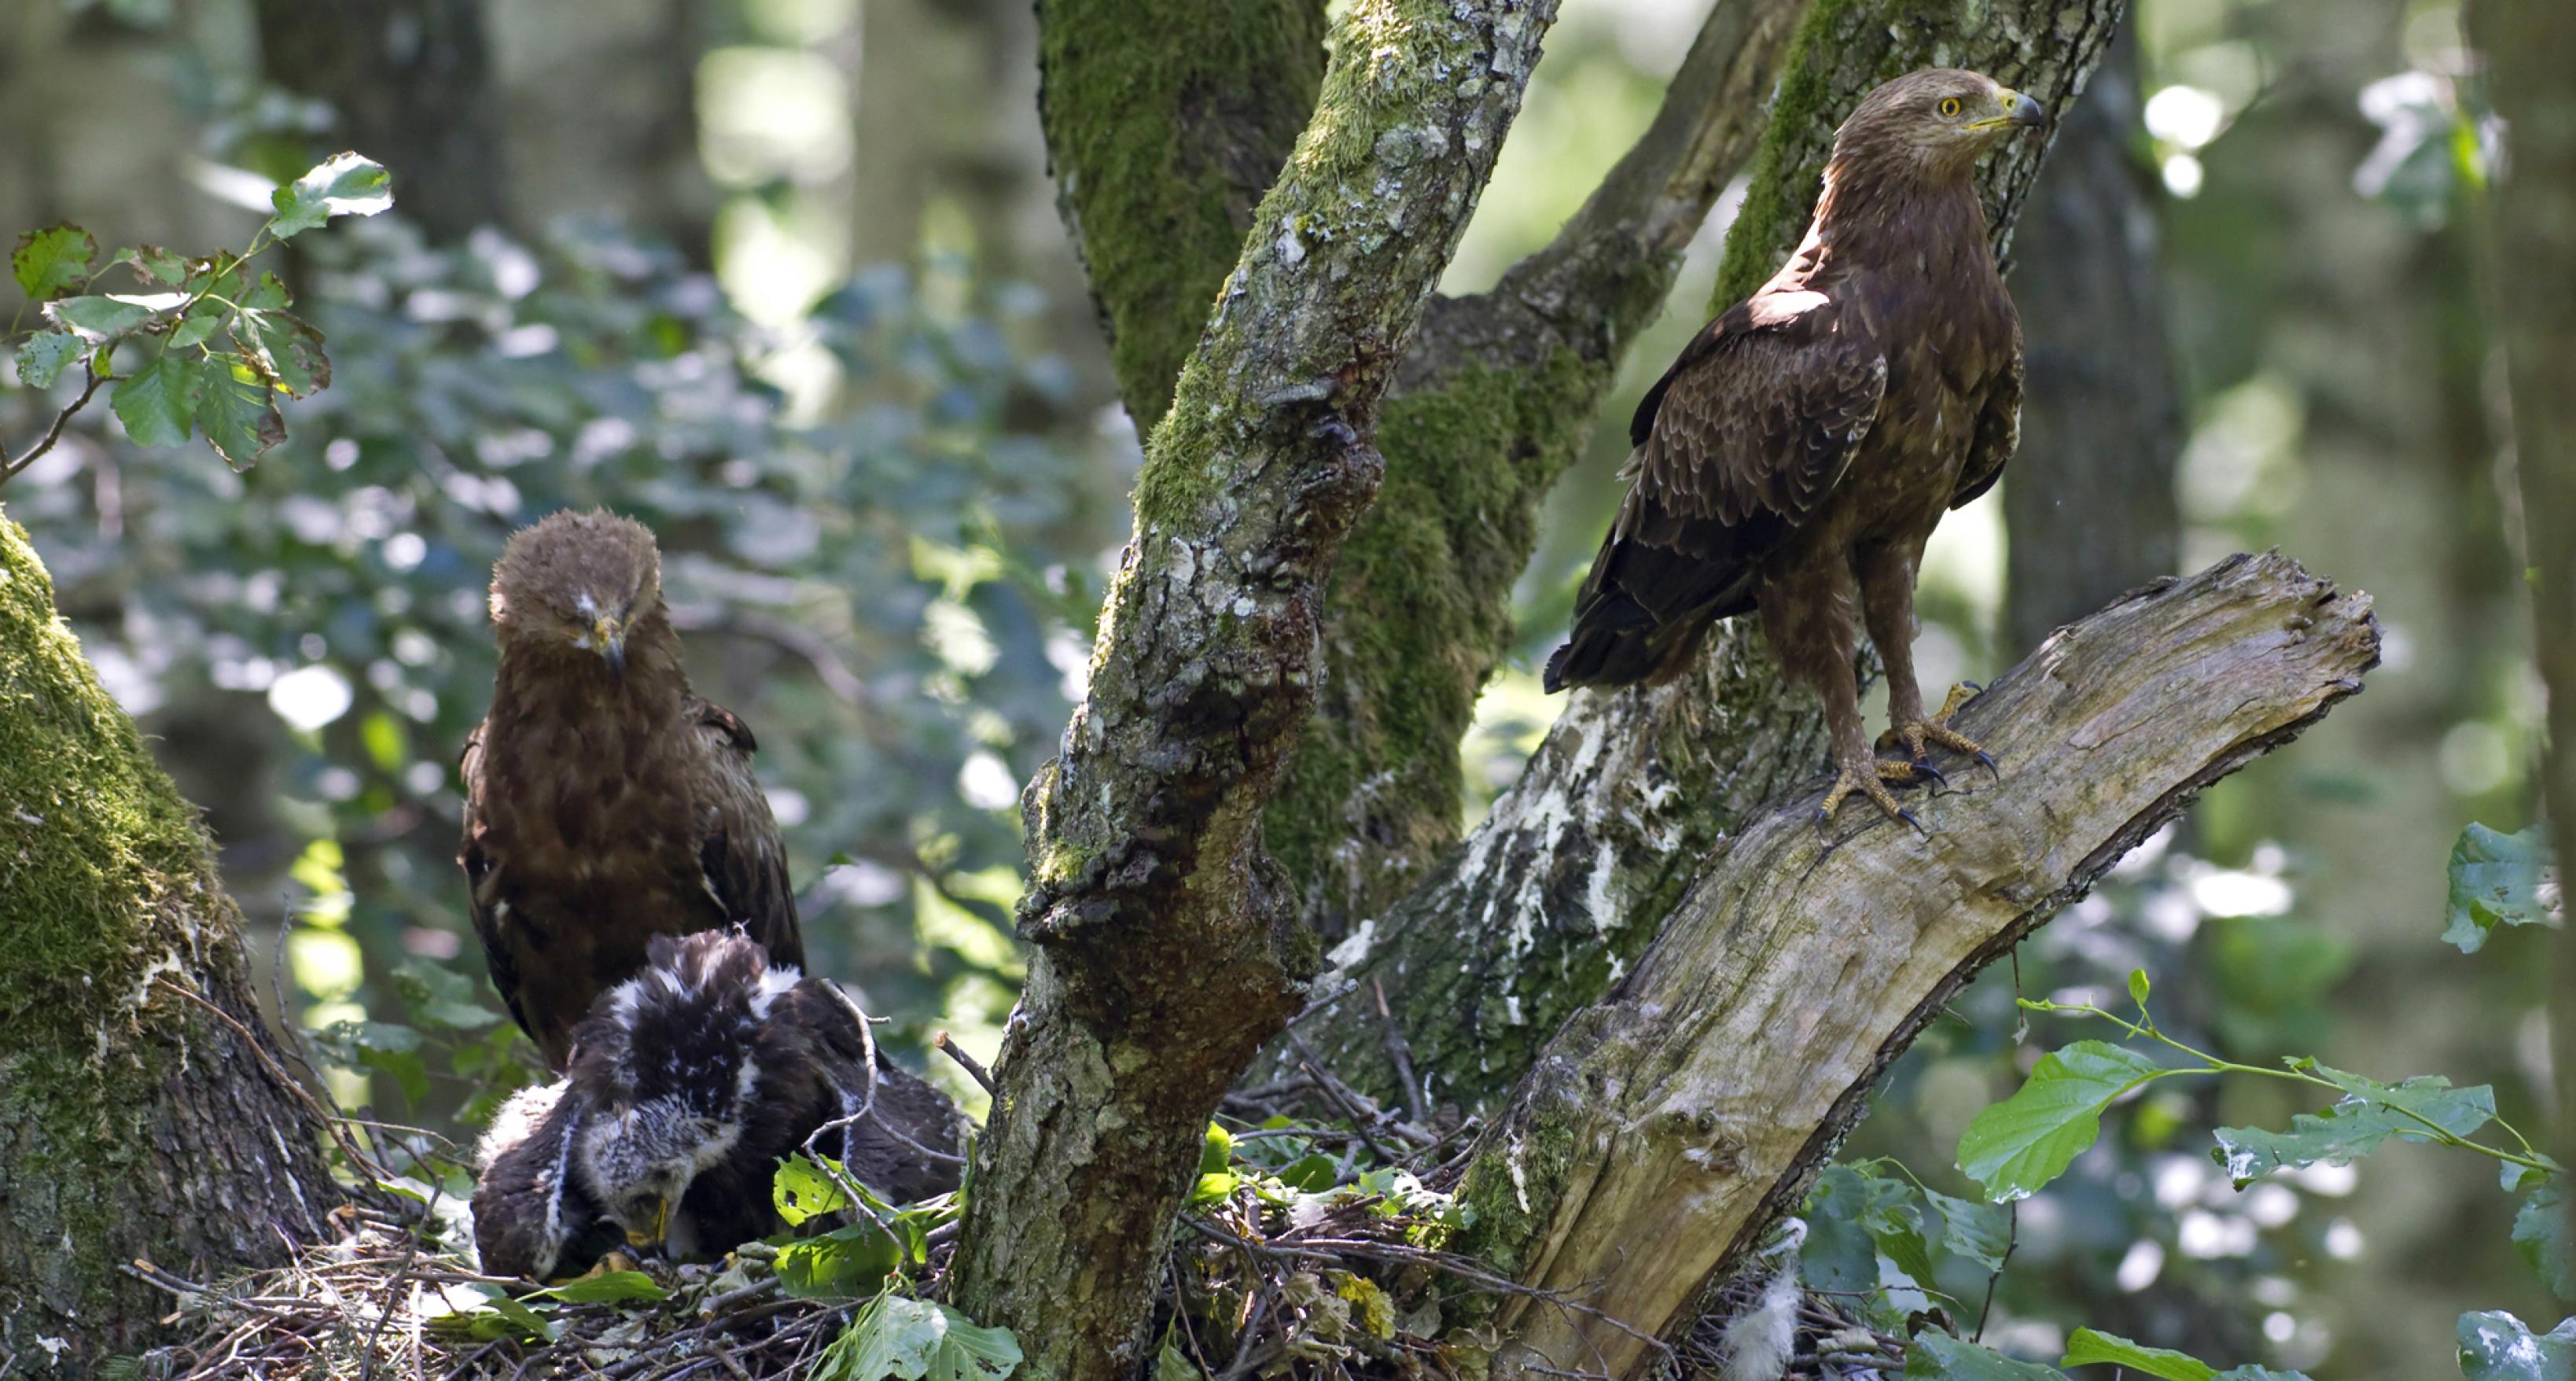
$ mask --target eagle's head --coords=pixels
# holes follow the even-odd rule
[[[695,1254],[695,1234],[681,1205],[694,1181],[732,1156],[755,1118],[771,1049],[762,1032],[773,1002],[801,980],[796,968],[771,968],[760,945],[734,932],[711,931],[651,940],[646,970],[605,993],[575,1034],[568,1088],[585,1110],[574,1154],[585,1188],[636,1247],[662,1242],[680,1257]]]
[[[600,510],[577,512],[566,509],[512,535],[495,567],[490,592],[490,611],[505,649],[546,658],[599,658],[614,677],[623,677],[629,632],[662,612],[658,549],[651,531],[639,522]]]
[[[1860,162],[1911,168],[1917,175],[1935,178],[1964,177],[1981,154],[2015,132],[2046,128],[2049,116],[2039,101],[1976,72],[1947,68],[1918,70],[1882,84],[1864,98],[1836,133],[1833,158],[1837,164]]]

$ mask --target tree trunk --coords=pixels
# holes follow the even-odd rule
[[[105,694],[54,609],[51,582],[18,526],[0,517],[0,901],[0,1214],[0,1371],[87,1376],[105,1356],[140,1345],[168,1298],[121,1271],[139,1257],[196,1278],[239,1264],[277,1262],[293,1243],[318,1241],[340,1196],[317,1151],[320,1128],[261,1022],[232,904],[221,888],[198,817],[153,762],[128,718]]]
[[[2542,782],[2562,877],[2576,856],[2576,552],[2568,538],[2576,529],[2576,393],[2567,388],[2566,363],[2576,357],[2576,92],[2568,82],[2576,67],[2576,12],[2559,0],[2487,0],[2471,12],[2475,31],[2492,67],[2496,108],[2506,121],[2505,170],[2495,204],[2496,260],[2514,270],[2496,277],[2510,288],[2498,302],[2508,365],[2515,452],[2529,557],[2538,574],[2533,589],[2536,657],[2548,692],[2548,748]],[[2561,1158],[2576,1164],[2576,928],[2562,928],[2556,940],[2557,972],[2551,1011]]]
[[[1513,1086],[1537,1048],[1562,1022],[1601,996],[1657,933],[1704,855],[1785,782],[1819,762],[1820,712],[1810,696],[1786,686],[1748,623],[1720,628],[1704,671],[1664,691],[1578,696],[1453,866],[1335,953],[1337,971],[1317,987],[1329,1010],[1301,1020],[1300,1035],[1373,1096],[1391,1095],[1374,992],[1382,987],[1398,1020],[1439,1073],[1440,1097],[1473,1109]],[[1723,310],[1758,286],[1790,252],[1811,214],[1834,127],[1880,81],[1935,62],[1971,66],[2065,111],[2118,24],[2122,0],[2019,0],[1895,7],[1878,0],[1816,0],[1791,40],[1743,207],[1730,233],[1712,310]],[[1991,231],[2003,250],[2041,159],[2040,145],[2015,143],[1990,156],[1979,170]],[[1606,797],[1595,780],[1605,750],[1640,756],[1640,769]],[[1454,1039],[1440,1033],[1455,1021],[1470,1029]]]
[[[2070,110],[2032,194],[2010,283],[2024,328],[2027,377],[2018,457],[2003,489],[2009,546],[2002,648],[2012,657],[2036,646],[2053,630],[2178,565],[2180,521],[2173,487],[2182,421],[2161,295],[2152,173],[2138,157],[2140,94],[2134,24],[2124,24],[2091,83]]]
[[[954,1272],[957,1299],[978,1318],[1019,1330],[1032,1378],[1126,1378],[1141,1366],[1147,1310],[1162,1274],[1161,1247],[1219,1096],[1292,1009],[1315,960],[1278,865],[1260,847],[1261,815],[1315,695],[1323,592],[1342,544],[1384,473],[1373,443],[1383,390],[1484,184],[1554,13],[1552,0],[1397,0],[1352,11],[1310,125],[1267,198],[1147,454],[1137,488],[1135,530],[1105,610],[1086,700],[1023,799],[1033,882],[1021,905],[1021,933],[1035,944],[1028,982],[997,1066],[993,1116],[981,1142]]]
[[[340,116],[339,132],[348,144],[383,163],[392,173],[404,213],[437,240],[454,240],[481,226],[509,224],[505,161],[480,0],[258,0],[256,11],[264,71],[271,81],[330,103]]]
[[[2379,638],[2366,595],[2341,595],[2278,555],[2233,558],[2196,577],[2143,591],[2060,633],[1963,711],[1964,724],[2009,766],[2000,782],[1965,784],[1919,806],[1928,834],[1865,815],[1819,829],[1805,800],[1765,815],[1723,846],[1632,976],[1559,1032],[1481,1149],[1460,1194],[1474,1207],[1481,1253],[1525,1284],[1584,1300],[1585,1312],[1510,1304],[1500,1322],[1518,1332],[1509,1370],[1589,1368],[1624,1377],[1648,1355],[1648,1335],[1678,1339],[1737,1255],[1770,1220],[1791,1209],[1860,1113],[1877,1078],[1952,993],[2184,808],[2199,790],[2318,720],[2377,661]]]

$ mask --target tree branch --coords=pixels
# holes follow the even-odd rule
[[[22,472],[56,445],[71,417],[83,410],[106,380],[93,366],[85,362],[87,382],[82,392],[73,401],[58,412],[44,434],[21,454],[0,464],[0,485]]]
[[[1327,615],[1327,670],[1317,712],[1268,819],[1268,839],[1299,885],[1304,914],[1329,941],[1382,912],[1458,839],[1461,742],[1482,685],[1502,656],[1510,634],[1510,591],[1535,545],[1537,505],[1575,456],[1629,343],[1660,312],[1686,247],[1759,132],[1761,107],[1805,0],[1718,0],[1646,131],[1550,245],[1514,267],[1493,291],[1466,298],[1434,298],[1388,402],[1380,443],[1389,463],[1386,487],[1342,558]]]
[[[2345,595],[2274,553],[2230,558],[2196,577],[2153,585],[2060,632],[1962,712],[1966,730],[1994,748],[2004,775],[1915,803],[1928,835],[1859,811],[1819,829],[1804,791],[1727,843],[1630,978],[1559,1034],[1482,1146],[1463,1187],[1488,1258],[1536,1288],[1581,1291],[1605,1313],[1666,1337],[1692,1322],[1703,1291],[1771,1218],[1789,1209],[1862,1110],[1875,1079],[1960,985],[2088,887],[2137,842],[2178,815],[2198,791],[2313,724],[2377,662],[2380,636],[2366,595]],[[1505,1310],[1504,1326],[1519,1328],[1519,1365],[1588,1366],[1624,1376],[1641,1353],[1631,1336],[1574,1318]]]
[[[1218,1098],[1264,1039],[1281,1028],[1312,968],[1279,867],[1260,848],[1261,813],[1315,697],[1323,589],[1346,535],[1379,486],[1376,409],[1421,309],[1481,191],[1555,10],[1552,0],[1378,0],[1351,8],[1313,120],[1267,199],[1148,453],[1137,491],[1135,530],[1104,615],[1086,700],[1023,800],[1034,880],[1021,906],[1021,934],[1035,944],[1029,979],[994,1075],[999,1094],[979,1154],[954,1276],[960,1302],[980,1319],[1020,1329],[1033,1378],[1132,1376],[1163,1242]]]
[[[1518,1081],[1539,1041],[1604,992],[1658,931],[1702,854],[1790,773],[1803,773],[1816,758],[1818,713],[1813,698],[1784,684],[1752,629],[1741,622],[1719,629],[1705,670],[1670,691],[1577,699],[1459,858],[1379,916],[1368,939],[1336,954],[1353,976],[1381,976],[1391,1005],[1412,1032],[1429,1030],[1433,1013],[1472,1012],[1472,1036],[1444,1050],[1417,1039],[1416,1057],[1437,1101],[1476,1107]],[[1994,0],[1976,16],[1933,9],[1891,22],[1882,0],[1816,0],[1791,42],[1745,205],[1729,235],[1729,261],[1761,262],[1758,274],[1732,268],[1721,276],[1718,306],[1732,305],[1786,256],[1811,213],[1833,128],[1878,81],[1937,61],[1969,65],[2043,97],[2061,116],[2110,40],[2123,0]],[[1320,986],[1334,1009],[1301,1025],[1301,1033],[1353,1082],[1380,1098],[1391,1094],[1373,1047],[1375,1015],[1348,1001],[1338,980]],[[1980,174],[1996,245],[2008,248],[2013,214],[2040,164],[2035,145],[1990,155]],[[2014,476],[2072,459],[2025,454]],[[1630,785],[1606,800],[1598,793],[1620,773]]]

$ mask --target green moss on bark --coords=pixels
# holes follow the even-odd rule
[[[20,527],[0,517],[0,1279],[9,1282],[10,1325],[0,1328],[0,1371],[9,1361],[87,1376],[106,1353],[138,1345],[168,1300],[117,1269],[137,1256],[210,1268],[274,1258],[282,1232],[312,1235],[336,1196],[313,1145],[314,1130],[242,1038],[188,995],[214,1005],[247,1032],[258,1026],[232,905],[219,888],[198,816],[151,758],[129,717],[106,695],[56,611],[49,578]]]
[[[1454,372],[1441,387],[1391,398],[1382,413],[1378,440],[1388,468],[1381,492],[1344,549],[1329,598],[1326,637],[1331,678],[1265,821],[1265,842],[1306,890],[1308,915],[1331,937],[1393,901],[1459,833],[1462,798],[1458,746],[1473,717],[1475,701],[1511,636],[1509,589],[1534,542],[1537,501],[1571,462],[1610,368],[1561,348],[1532,370],[1471,365]]]
[[[1177,375],[1206,323],[1219,285],[1239,256],[1253,210],[1313,109],[1324,69],[1323,6],[1316,0],[1211,0],[1173,7],[1122,0],[1045,0],[1041,5],[1041,109],[1065,213],[1076,234],[1111,343],[1113,372],[1141,432],[1150,430],[1169,405]]]

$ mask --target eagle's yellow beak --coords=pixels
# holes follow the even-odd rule
[[[668,1197],[657,1197],[653,1227],[647,1233],[630,1228],[626,1234],[628,1245],[639,1248],[657,1245],[665,1239],[670,1206]]]
[[[592,646],[606,661],[613,675],[621,679],[625,662],[623,646],[624,629],[613,615],[601,615],[592,628]]]
[[[2045,108],[2032,96],[2007,88],[1998,88],[1996,96],[2001,113],[1993,117],[1973,122],[1970,128],[1984,130],[2013,127],[2038,129],[2047,127],[2049,119]]]

